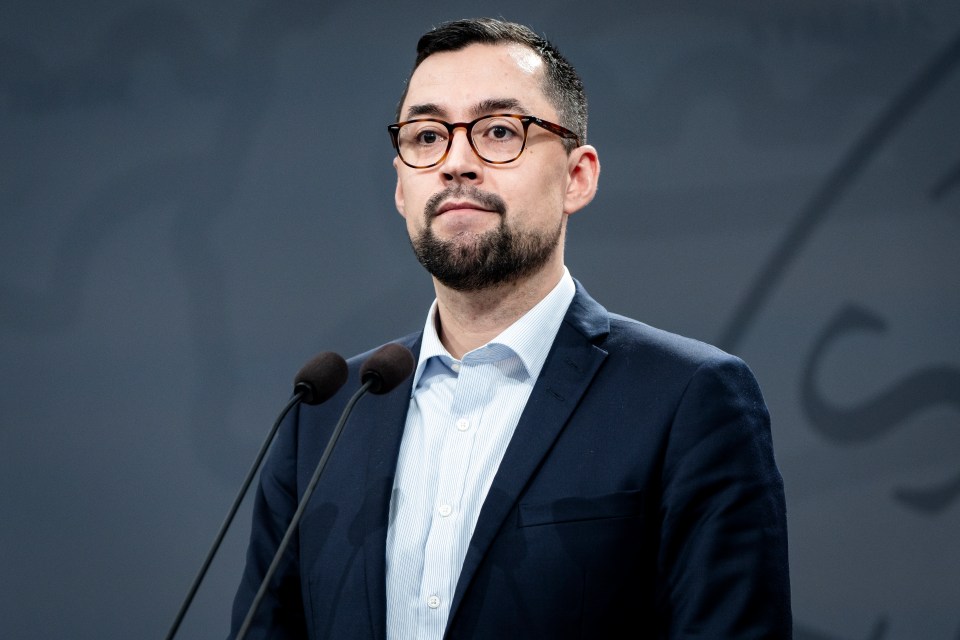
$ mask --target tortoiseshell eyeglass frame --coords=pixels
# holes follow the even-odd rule
[[[462,128],[466,131],[469,144],[476,155],[485,162],[497,165],[508,164],[518,159],[525,149],[530,124],[534,124],[564,139],[574,140],[577,146],[581,145],[579,136],[563,126],[529,115],[500,113],[484,115],[470,122],[448,123],[442,120],[433,118],[418,118],[391,124],[387,126],[393,146],[400,160],[409,167],[417,169],[431,168],[443,163],[447,156],[451,147],[455,129]],[[508,160],[492,160],[485,157],[478,150],[473,140],[472,131],[474,126],[481,121],[492,118],[504,118],[506,117],[516,119],[521,123],[524,135],[523,142],[516,156]],[[433,122],[445,127],[448,133],[446,148],[441,156],[434,162],[424,165],[416,165],[409,162],[403,157],[400,151],[399,138],[400,130],[405,125],[420,122]]]

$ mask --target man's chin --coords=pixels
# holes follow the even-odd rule
[[[434,232],[432,236],[432,241],[436,246],[441,247],[447,255],[461,257],[466,260],[476,259],[484,246],[489,246],[493,240],[493,236],[497,233],[496,228],[488,231],[464,230],[457,231],[451,234],[441,234]]]
[[[461,216],[446,214],[433,220],[430,225],[430,231],[433,237],[442,242],[458,242],[462,239],[476,241],[489,236],[498,232],[501,224],[499,216],[485,212],[477,212],[477,215]]]

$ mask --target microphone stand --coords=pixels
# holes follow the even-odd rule
[[[234,640],[243,640],[250,628],[257,609],[266,593],[269,583],[279,566],[282,557],[292,539],[301,518],[306,509],[307,504],[319,481],[321,474],[346,422],[356,402],[372,388],[381,385],[381,380],[374,376],[370,376],[348,401],[308,484],[283,538],[280,543],[271,563],[249,608],[245,619]]]
[[[164,640],[172,640],[176,633],[226,533],[241,504],[244,497],[258,470],[281,423],[291,409],[296,405],[301,402],[308,391],[302,388],[295,393],[275,421],[243,483],[215,539],[213,544],[192,584],[168,633]]]

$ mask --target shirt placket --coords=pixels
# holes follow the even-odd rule
[[[489,376],[485,365],[471,362],[468,357],[459,367],[458,378],[452,402],[444,424],[446,431],[440,460],[435,502],[432,506],[430,527],[424,551],[424,566],[421,594],[427,626],[435,629],[438,638],[447,619],[460,568],[461,546],[467,544],[469,536],[465,537],[462,506],[469,488],[467,484],[472,467],[471,462],[484,403],[489,399]]]

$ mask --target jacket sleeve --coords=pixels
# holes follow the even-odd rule
[[[782,479],[774,461],[768,412],[754,376],[741,360],[727,355],[711,358],[695,371],[681,396],[671,428],[662,471],[661,544],[658,562],[658,608],[663,612],[661,638],[766,638],[789,639],[792,632],[785,505]]]
[[[297,430],[299,411],[291,411],[277,432],[277,437],[262,471],[253,509],[252,524],[245,569],[233,603],[232,621],[229,639],[233,639],[239,631],[297,508],[298,501],[297,478]],[[250,640],[265,638],[276,639],[306,638],[306,626],[299,572],[298,539],[294,536],[261,602],[246,637]]]

